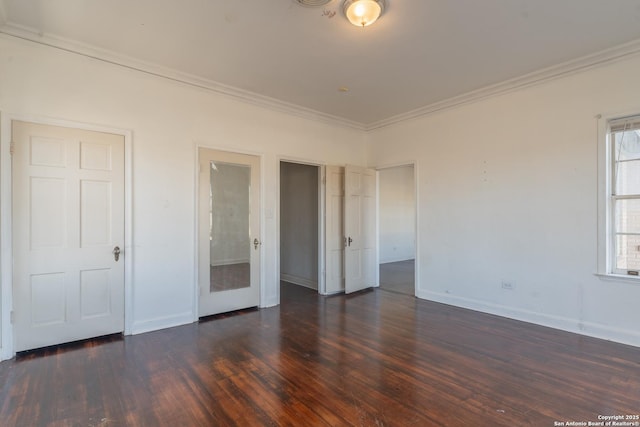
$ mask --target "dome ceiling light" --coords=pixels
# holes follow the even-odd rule
[[[348,20],[354,25],[362,27],[368,26],[374,23],[381,15],[384,11],[385,7],[385,0],[345,0],[343,4],[343,11]]]

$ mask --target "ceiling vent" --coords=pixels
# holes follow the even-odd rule
[[[318,7],[323,6],[330,2],[332,0],[296,0],[297,3],[304,6],[311,7]]]

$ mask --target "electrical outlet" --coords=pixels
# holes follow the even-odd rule
[[[501,284],[502,289],[509,290],[514,290],[515,288],[515,282],[509,281],[502,281]]]

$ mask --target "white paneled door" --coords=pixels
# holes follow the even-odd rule
[[[345,292],[350,293],[376,285],[376,271],[377,267],[376,256],[376,207],[377,193],[376,170],[352,166],[345,166],[345,203],[344,216],[345,238]]]
[[[256,156],[199,148],[199,171],[198,234],[199,250],[198,273],[199,295],[199,317],[206,316],[245,308],[258,306],[260,297],[260,255],[261,251],[260,230],[260,158]]]
[[[344,258],[345,249],[344,242],[344,168],[339,166],[326,166],[326,180],[325,193],[326,207],[325,224],[326,242],[325,246],[326,274],[326,293],[329,294],[345,291]]]
[[[14,121],[12,125],[13,159],[13,243],[14,271],[13,283],[15,350],[20,351],[119,332],[124,330],[124,136],[55,126]]]

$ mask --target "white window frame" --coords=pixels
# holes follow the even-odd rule
[[[596,116],[598,124],[598,235],[598,262],[596,275],[604,279],[621,280],[640,284],[640,276],[628,275],[626,271],[617,269],[615,263],[615,242],[614,221],[615,217],[614,206],[614,199],[623,198],[614,194],[613,170],[615,157],[613,155],[614,146],[611,136],[612,123],[615,126],[627,120],[640,123],[640,110],[624,114],[600,115]]]

